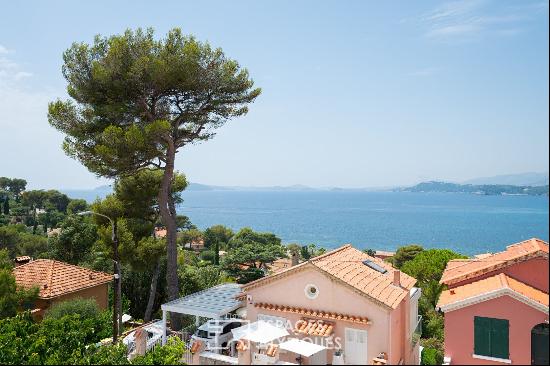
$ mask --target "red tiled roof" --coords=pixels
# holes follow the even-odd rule
[[[482,258],[465,259],[453,260],[449,261],[440,281],[440,283],[449,285],[482,275],[504,267],[536,257],[544,257],[548,258],[549,249],[547,243],[539,239],[535,238],[508,246],[505,251],[486,256],[485,254]]]
[[[355,316],[332,312],[328,312],[317,310],[308,309],[297,307],[270,304],[268,303],[255,303],[254,306],[261,309],[280,312],[293,313],[310,317],[333,320],[338,320],[361,324],[370,324],[370,320],[368,318],[364,317]]]
[[[158,238],[162,238],[166,237],[167,233],[167,230],[164,228],[156,228],[155,231],[155,237]]]
[[[326,322],[322,320],[306,319],[301,319],[300,321],[296,322],[295,327],[295,331],[301,334],[307,335],[327,337],[331,335],[335,325],[331,322]]]
[[[249,283],[243,286],[244,291],[263,285],[275,279],[289,275],[308,266],[318,270],[336,279],[360,293],[388,307],[395,309],[400,303],[404,297],[409,296],[409,291],[415,284],[417,280],[404,273],[400,273],[400,287],[393,284],[394,273],[395,269],[389,264],[380,259],[371,257],[365,253],[354,248],[349,244],[297,265],[280,271],[274,274]],[[387,270],[384,274],[363,264],[368,259]]]
[[[39,297],[45,299],[52,298],[99,285],[112,281],[112,275],[102,272],[96,271],[54,260],[39,259],[14,268],[13,273],[15,277],[17,285],[27,288],[36,286],[40,288]]]
[[[437,306],[439,308],[443,308],[463,302],[467,304],[471,300],[472,303],[479,302],[479,298],[496,292],[500,290],[509,290],[525,298],[544,306],[548,309],[549,301],[549,295],[546,293],[502,273],[467,284],[443,291],[440,296]]]

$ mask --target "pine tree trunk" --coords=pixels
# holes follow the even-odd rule
[[[144,317],[144,322],[147,322],[151,320],[153,308],[155,300],[157,290],[157,286],[160,273],[161,263],[161,258],[160,256],[155,267],[152,278],[151,283],[149,297]]]
[[[179,297],[179,289],[177,267],[176,223],[176,217],[172,213],[170,208],[171,194],[171,190],[174,173],[175,147],[171,140],[168,144],[164,173],[158,199],[159,203],[159,208],[162,221],[167,231],[166,239],[167,247],[167,272],[166,276],[167,284],[167,293],[169,301],[174,300]],[[179,317],[175,314],[171,314],[171,325],[174,330],[179,330],[180,326]]]

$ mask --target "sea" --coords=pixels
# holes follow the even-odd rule
[[[207,190],[207,191],[183,191],[184,202],[178,207],[178,212],[188,216],[195,225],[201,229],[218,224],[225,225],[236,231],[246,226],[258,231],[275,233],[284,243],[313,244],[330,249],[349,243],[357,248],[392,251],[403,245],[418,244],[426,248],[446,248],[465,255],[502,251],[508,245],[534,237],[549,241],[549,196],[492,196],[458,193],[376,192],[360,191],[249,191]]]

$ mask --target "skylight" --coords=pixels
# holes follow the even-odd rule
[[[378,264],[370,260],[366,260],[362,262],[362,263],[370,268],[375,270],[383,274],[384,274],[388,271],[387,270]]]

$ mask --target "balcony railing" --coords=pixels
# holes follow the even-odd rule
[[[421,337],[422,333],[422,316],[418,314],[416,325],[412,333],[411,338],[411,343],[413,347],[418,343]]]

